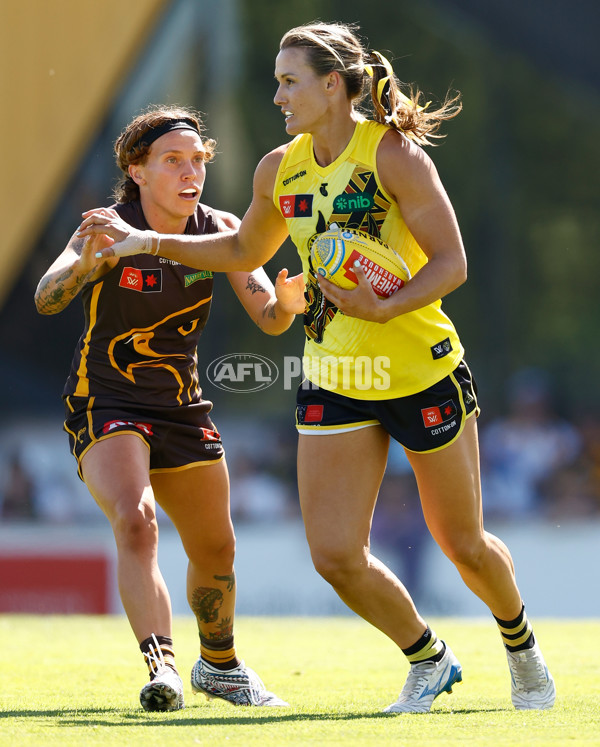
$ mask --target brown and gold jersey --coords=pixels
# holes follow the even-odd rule
[[[121,258],[115,267],[96,281],[85,286],[81,293],[85,316],[85,326],[77,346],[63,396],[96,397],[104,402],[168,407],[198,402],[201,398],[197,367],[197,344],[209,316],[213,284],[212,272],[191,268],[162,257],[139,254]],[[188,221],[185,234],[208,234],[218,232],[217,215],[207,206],[199,205],[196,212]],[[140,229],[149,229],[139,201],[113,207],[125,221]]]

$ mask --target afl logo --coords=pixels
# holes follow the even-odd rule
[[[229,354],[220,357],[209,364],[206,371],[208,380],[217,388],[227,391],[244,393],[260,391],[269,387],[277,380],[279,373],[278,369],[274,362],[263,356],[252,354]]]

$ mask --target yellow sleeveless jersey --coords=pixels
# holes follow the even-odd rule
[[[443,312],[439,301],[381,324],[345,316],[320,292],[310,260],[310,246],[315,235],[327,230],[332,223],[361,230],[382,239],[403,257],[413,275],[427,262],[427,258],[408,229],[393,198],[382,187],[376,168],[376,149],[389,127],[364,118],[357,123],[353,137],[342,154],[330,165],[323,167],[315,161],[311,134],[300,135],[291,142],[283,158],[277,174],[273,196],[275,204],[286,220],[290,236],[301,258],[306,287],[304,372],[308,380],[325,389],[357,399],[387,399],[410,395],[428,388],[449,374],[462,359],[464,352],[453,324]]]

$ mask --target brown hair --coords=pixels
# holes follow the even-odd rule
[[[125,127],[115,142],[114,149],[117,165],[124,175],[113,189],[113,197],[119,203],[128,203],[139,199],[139,187],[128,174],[128,167],[133,164],[145,163],[152,146],[144,142],[143,136],[151,130],[173,120],[187,119],[195,126],[201,135],[205,129],[199,112],[186,107],[152,105],[137,116]],[[216,141],[207,137],[202,141],[206,153],[205,162],[210,161],[215,155]]]
[[[337,71],[344,81],[349,99],[358,103],[370,92],[373,118],[403,133],[409,138],[421,145],[432,145],[430,138],[444,137],[436,133],[442,122],[456,116],[462,108],[459,94],[452,96],[448,94],[439,108],[429,109],[430,103],[421,104],[423,95],[419,89],[409,89],[408,93],[404,94],[389,62],[378,52],[367,50],[357,35],[358,25],[350,24],[313,22],[290,30],[283,37],[280,43],[281,50],[291,47],[301,47],[307,49],[309,65],[319,77]]]

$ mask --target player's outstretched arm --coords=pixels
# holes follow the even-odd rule
[[[138,230],[122,219],[115,210],[102,208],[86,211],[76,235],[80,239],[103,234],[111,237],[114,243],[97,252],[97,258],[122,257],[138,254],[149,254],[162,256],[194,268],[218,271],[230,270],[238,251],[237,231],[229,231],[207,235],[161,234],[152,230]]]
[[[125,256],[140,253],[150,253],[174,260],[191,267],[207,270],[226,272],[245,270],[249,272],[266,263],[276,252],[287,236],[287,227],[284,219],[274,206],[272,197],[274,181],[281,155],[274,151],[263,158],[255,172],[252,202],[238,230],[226,231],[202,236],[159,234],[154,231],[140,231],[128,225],[114,210],[98,209],[86,212],[77,235],[81,237],[103,234],[110,236],[116,243],[100,253],[100,257]]]

